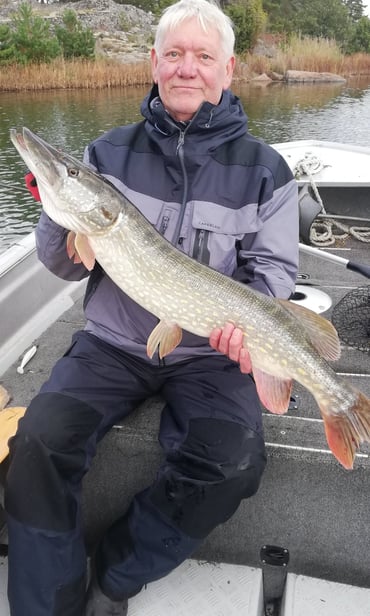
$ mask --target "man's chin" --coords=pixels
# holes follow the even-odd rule
[[[170,110],[170,115],[175,119],[181,121],[189,121],[195,114],[204,101],[202,98],[201,100],[197,101],[192,101],[191,104],[185,105],[184,104],[178,105],[174,105],[172,108],[172,113]]]

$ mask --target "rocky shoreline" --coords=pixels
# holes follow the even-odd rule
[[[111,58],[123,63],[135,63],[149,60],[149,55],[154,39],[156,24],[156,19],[153,13],[144,11],[132,5],[124,4],[118,4],[112,0],[80,0],[73,2],[42,4],[36,0],[30,0],[33,9],[36,14],[48,20],[52,27],[57,24],[61,24],[64,11],[68,9],[75,11],[79,20],[83,26],[91,29],[95,35],[97,56]],[[237,79],[246,81],[251,80],[267,84],[272,81],[299,82],[345,82],[346,78],[330,73],[317,73],[305,71],[287,71],[285,75],[273,73],[259,75],[252,77],[248,74],[248,68],[240,64]],[[0,22],[6,23],[10,21],[12,15],[25,0],[0,0]],[[265,45],[263,41],[259,41],[255,50],[256,55],[272,56],[274,49]]]
[[[97,0],[93,2],[88,0],[80,0],[76,2],[69,2],[46,4],[41,4],[35,0],[31,0],[32,8],[36,14],[48,20],[52,27],[57,24],[61,24],[64,11],[68,9],[75,11],[79,20],[83,26],[92,29],[96,40],[96,51],[98,55],[114,58],[125,63],[130,62],[134,63],[149,59],[150,50],[153,42],[156,24],[154,15],[143,11],[131,5],[118,4],[111,0]],[[10,22],[11,14],[18,10],[24,0],[0,0],[0,22]]]

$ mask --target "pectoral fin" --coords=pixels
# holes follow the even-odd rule
[[[256,385],[258,395],[263,405],[271,412],[277,414],[283,414],[287,411],[289,407],[292,388],[292,379],[282,379],[266,373],[258,369],[253,369],[253,375]]]
[[[182,329],[176,324],[167,322],[161,320],[152,331],[147,340],[147,354],[151,359],[159,346],[159,357],[161,359],[173,351],[181,341],[182,337]]]
[[[67,236],[67,245],[66,245],[68,257],[73,260],[75,264],[82,263],[84,264],[86,268],[90,271],[94,268],[95,262],[95,256],[89,244],[87,236],[83,234],[79,233],[75,234],[74,232],[70,231]]]
[[[95,262],[95,255],[89,244],[88,238],[85,234],[77,233],[75,240],[75,247],[77,251],[79,257],[86,268],[90,271],[94,268]]]
[[[68,254],[69,259],[72,259],[75,255],[76,251],[75,246],[75,239],[76,235],[73,231],[69,231],[67,235],[66,244],[67,256]]]

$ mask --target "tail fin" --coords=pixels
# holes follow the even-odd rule
[[[362,442],[370,442],[370,400],[360,392],[356,392],[356,400],[350,409],[345,413],[341,413],[329,414],[327,409],[320,408],[323,416],[326,436],[328,444],[333,454],[346,469],[352,469],[355,455],[357,449]]]

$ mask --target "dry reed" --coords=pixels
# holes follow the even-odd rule
[[[94,89],[110,88],[118,86],[146,85],[152,82],[149,60],[145,62],[135,63],[123,63],[113,60],[99,58],[93,61],[81,60],[66,61],[58,59],[49,64],[24,66],[14,65],[0,71],[0,91],[67,89],[81,88]],[[342,54],[336,43],[330,40],[295,36],[289,43],[277,47],[273,57],[246,54],[238,59],[235,72],[235,79],[247,81],[258,74],[275,72],[284,75],[288,69],[294,70],[335,73],[345,77],[357,75],[370,74],[370,54],[356,54],[349,56]]]
[[[354,75],[370,74],[370,54],[364,54],[344,55],[334,40],[295,36],[288,43],[282,44],[276,48],[276,52],[272,58],[250,54],[246,54],[238,64],[237,77],[251,78],[262,73],[274,72],[283,75],[289,70],[332,73],[346,77]]]
[[[21,65],[14,65],[0,72],[0,91],[11,91],[84,88],[93,89],[135,85],[145,85],[152,82],[149,62],[133,63],[127,63],[123,64],[112,60],[105,60],[101,59],[94,61],[78,60],[66,61],[59,59],[49,64],[19,66]]]

